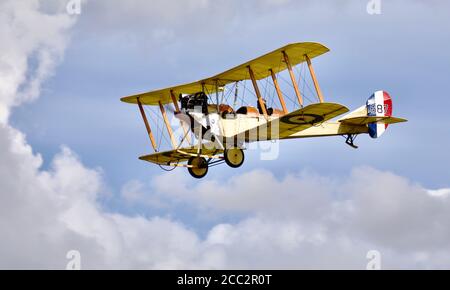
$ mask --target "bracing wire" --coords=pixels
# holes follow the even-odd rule
[[[315,96],[317,96],[312,98],[314,99],[319,97],[317,95],[314,88],[314,91],[312,88],[306,80],[306,77],[302,77],[304,83],[303,83],[306,87],[308,90],[310,95]],[[315,102],[310,99],[310,98],[304,97],[307,98],[311,103]],[[304,70],[306,71],[306,66],[303,65]],[[302,90],[305,92],[306,92],[306,90]],[[306,75],[306,72],[305,73]]]
[[[161,123],[164,122],[161,115],[148,108],[144,107],[144,108],[147,112],[147,115],[149,115],[153,123],[156,124],[157,129],[156,132],[156,136],[158,141],[157,148],[158,152],[162,148],[162,144],[163,138],[166,143],[166,144],[170,144],[169,141],[164,133],[164,129]]]

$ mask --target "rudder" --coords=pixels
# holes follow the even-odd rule
[[[391,117],[393,108],[392,105],[392,100],[390,96],[387,92],[383,91],[377,91],[370,96],[366,103],[367,111],[367,116],[387,116]],[[381,136],[386,130],[389,124],[379,123],[369,123],[368,125],[369,131],[369,135],[373,138],[377,138]]]

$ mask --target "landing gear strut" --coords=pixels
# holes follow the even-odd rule
[[[354,142],[357,136],[357,134],[351,135],[353,134],[348,134],[346,139],[345,143],[355,149],[359,148],[358,147],[358,146],[354,144]]]

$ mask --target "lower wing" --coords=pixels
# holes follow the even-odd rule
[[[349,109],[342,105],[334,103],[315,103],[317,104],[312,104],[276,119],[270,121],[264,124],[246,131],[238,134],[237,137],[245,138],[246,142],[260,141],[282,139],[296,133],[307,129],[314,126],[319,125],[324,122],[349,111]]]
[[[167,151],[154,153],[152,154],[139,157],[140,160],[142,160],[161,165],[173,166],[187,161],[190,157],[199,156],[209,158],[213,158],[215,156],[223,153],[223,150],[216,147],[214,143],[207,143],[203,144],[202,143],[201,154],[199,155],[199,150],[198,146],[192,146],[183,148],[175,149]]]

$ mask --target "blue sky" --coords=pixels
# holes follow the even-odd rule
[[[275,184],[295,193],[294,183],[305,186],[304,190],[323,186],[332,197],[326,204],[335,202],[342,192],[335,184],[356,193],[349,184],[353,181],[361,187],[377,185],[376,180],[366,179],[360,172],[361,168],[385,181],[383,196],[389,200],[390,186],[398,186],[398,194],[428,189],[442,189],[450,187],[448,166],[450,159],[449,115],[450,37],[448,13],[450,6],[447,1],[382,1],[381,15],[369,15],[366,10],[367,1],[291,1],[287,0],[235,1],[142,1],[82,1],[82,13],[78,16],[74,25],[62,33],[70,39],[64,51],[64,56],[43,84],[38,99],[13,108],[8,125],[24,133],[34,152],[42,154],[43,166],[39,170],[54,172],[54,155],[59,156],[62,144],[69,147],[85,167],[99,170],[107,195],[99,195],[100,205],[107,213],[123,213],[125,217],[144,216],[150,218],[159,216],[181,224],[207,241],[224,233],[241,230],[275,215],[275,221],[288,219],[265,209],[243,208],[217,193],[213,186],[221,182],[232,189],[245,180],[241,177],[266,178]],[[195,80],[215,74],[289,43],[304,41],[321,42],[332,50],[313,61],[326,101],[342,103],[352,109],[361,106],[374,91],[382,89],[390,92],[394,103],[394,115],[408,119],[408,123],[393,126],[378,140],[363,135],[357,139],[358,151],[346,146],[341,137],[283,141],[281,145],[279,159],[271,161],[260,161],[258,152],[249,151],[244,166],[236,170],[224,166],[212,168],[204,181],[190,179],[186,170],[178,169],[176,173],[164,173],[157,167],[139,160],[138,156],[152,151],[137,107],[118,101],[123,96]],[[135,202],[127,202],[122,194],[131,181],[136,183],[138,192],[144,194]],[[408,258],[392,255],[392,266],[405,267]],[[33,69],[37,55],[27,54],[29,74]],[[46,9],[58,1],[37,1]],[[365,234],[358,248],[373,242]],[[276,267],[295,267],[295,262],[280,263]],[[389,252],[399,250],[380,243]],[[354,266],[355,258],[349,254],[349,265]],[[173,193],[162,182],[171,183]],[[435,262],[439,266],[449,266],[444,262]],[[256,261],[253,265],[271,265]],[[213,198],[201,194],[209,191]],[[382,211],[374,205],[373,212]],[[229,265],[248,265],[243,262]],[[242,204],[250,201],[243,197]]]
[[[446,26],[445,9],[437,9],[433,1],[426,5],[419,2],[384,1],[381,15],[368,15],[364,1],[351,1],[340,5],[300,3],[274,4],[272,8],[227,3],[231,12],[215,3],[202,10],[223,15],[217,21],[213,15],[202,15],[199,20],[196,13],[190,13],[173,23],[159,23],[155,19],[132,19],[133,8],[128,12],[114,11],[106,16],[97,16],[104,9],[114,10],[115,4],[87,4],[76,25],[64,61],[57,69],[54,77],[46,83],[39,101],[17,108],[13,113],[12,122],[25,132],[31,144],[49,160],[58,151],[61,144],[68,145],[76,151],[87,165],[102,167],[108,180],[115,188],[132,178],[145,179],[158,173],[156,168],[135,159],[139,154],[149,152],[146,136],[137,108],[118,102],[121,96],[198,79],[221,71],[287,43],[303,41],[317,41],[329,46],[331,52],[313,61],[327,100],[342,103],[353,109],[363,104],[372,92],[384,88],[394,97],[394,114],[410,119],[409,123],[391,128],[380,140],[370,140],[366,135],[359,139],[360,149],[355,151],[343,146],[341,138],[287,141],[282,144],[282,153],[277,161],[261,161],[256,158],[248,158],[245,167],[237,172],[224,167],[213,169],[213,176],[225,177],[251,169],[262,167],[281,174],[307,167],[328,174],[338,174],[361,164],[394,171],[418,181],[429,187],[448,186],[447,155],[442,153],[450,141],[445,131],[448,83],[449,59],[445,54],[449,47],[449,33],[436,28]],[[156,29],[167,29],[168,39],[154,40]],[[142,13],[153,17],[150,4]]]

